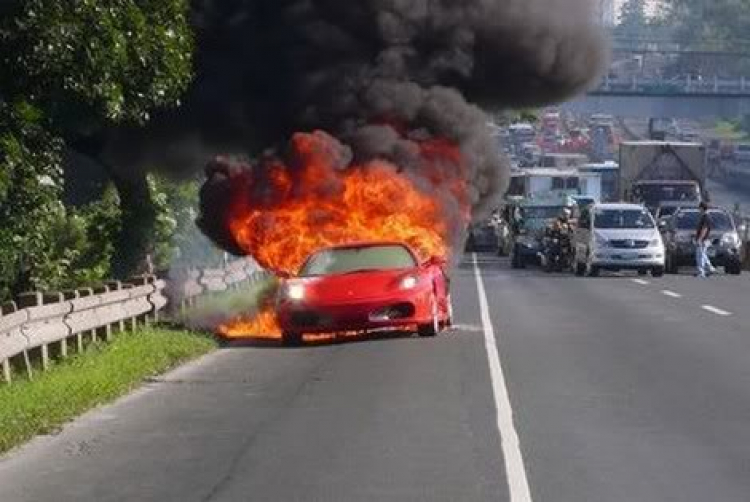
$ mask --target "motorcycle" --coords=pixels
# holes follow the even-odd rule
[[[544,269],[547,273],[558,272],[562,272],[569,269],[572,263],[572,250],[570,236],[563,234],[558,234],[545,237],[544,242],[544,248],[542,252],[544,265]]]

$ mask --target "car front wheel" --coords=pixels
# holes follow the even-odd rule
[[[294,332],[282,332],[282,344],[287,347],[300,347],[303,343],[303,337],[302,333]]]

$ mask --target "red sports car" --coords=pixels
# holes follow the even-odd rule
[[[283,342],[287,345],[301,345],[303,333],[315,334],[354,331],[374,331],[388,328],[417,327],[418,335],[426,337],[434,336],[452,323],[452,311],[445,260],[435,257],[421,264],[409,246],[399,243],[378,242],[331,247],[320,250],[308,257],[297,277],[285,279],[279,291],[276,307],[277,318],[283,334]]]

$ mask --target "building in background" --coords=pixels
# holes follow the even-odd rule
[[[617,11],[616,6],[617,0],[597,0],[596,4],[597,8],[597,17],[604,27],[612,27],[615,25],[617,18],[616,13]]]

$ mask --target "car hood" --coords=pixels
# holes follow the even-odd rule
[[[656,229],[597,229],[594,233],[597,238],[605,240],[643,240],[650,241],[660,236]]]
[[[417,288],[426,284],[425,270],[419,268],[407,269],[373,271],[295,279],[290,279],[286,284],[302,284],[305,289],[305,301],[331,303],[357,301],[378,298],[401,291],[409,291],[401,289],[401,281],[408,276],[413,276],[418,278]]]

